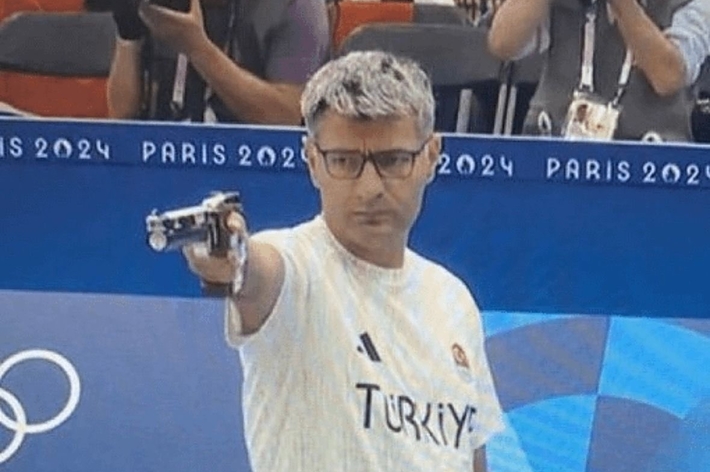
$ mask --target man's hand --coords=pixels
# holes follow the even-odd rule
[[[215,284],[229,284],[233,282],[239,268],[239,256],[231,249],[226,257],[217,257],[208,254],[207,248],[204,244],[188,245],[183,248],[183,254],[187,261],[190,270],[203,281]],[[248,237],[247,236],[246,222],[242,215],[236,212],[232,212],[226,217],[225,225],[230,234],[244,238]]]
[[[209,40],[204,28],[202,7],[201,9],[200,0],[191,0],[189,11],[185,13],[150,4],[147,0],[140,0],[138,11],[140,17],[150,31],[153,37],[175,49],[178,53],[183,53],[189,56],[204,44],[208,44]]]
[[[239,334],[248,334],[258,331],[273,309],[284,282],[285,273],[284,262],[279,252],[272,245],[247,240],[249,256],[245,267],[243,284],[237,296],[232,297],[240,317]],[[238,254],[231,250],[226,257],[216,257],[208,255],[204,245],[184,246],[183,252],[191,271],[197,275],[202,281],[214,284],[229,284],[233,282],[239,268]],[[246,221],[239,213],[233,212],[227,216],[225,223],[231,234],[247,237]]]

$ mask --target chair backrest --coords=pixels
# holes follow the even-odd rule
[[[343,42],[340,55],[357,50],[381,50],[413,59],[419,63],[430,75],[434,86],[464,86],[485,81],[498,81],[501,62],[488,51],[486,44],[486,31],[469,26],[434,24],[380,24],[374,23],[358,27]]]
[[[413,15],[412,22],[422,24],[447,24],[474,25],[466,11],[459,7],[451,5],[436,4],[430,3],[415,3],[413,9]]]
[[[0,69],[60,76],[107,76],[110,66],[115,38],[115,26],[109,13],[41,13],[31,12],[17,14],[0,24]]]
[[[330,3],[332,28],[332,42],[334,51],[339,51],[342,41],[357,27],[371,23],[407,23],[412,22],[414,14],[414,4],[407,2],[354,1],[350,0],[342,0]]]
[[[430,75],[437,100],[437,111],[436,128],[440,131],[455,131],[490,132],[496,111],[495,105],[501,62],[487,51],[486,30],[469,26],[450,24],[380,24],[374,23],[358,27],[343,42],[340,53],[344,54],[357,50],[381,50],[413,59]],[[465,103],[463,92],[470,89],[476,95],[478,107],[472,108],[475,127],[469,127],[471,115],[468,111],[462,115],[458,112]]]
[[[78,12],[84,9],[84,0],[0,0],[0,21],[11,16],[15,13],[32,11],[55,12]]]
[[[0,100],[22,110],[44,116],[107,117],[106,92],[106,79],[109,71],[115,40],[115,27],[110,15],[106,13],[41,13],[32,12],[15,14],[0,25]]]
[[[329,13],[331,22],[333,50],[337,52],[340,48],[343,40],[354,30],[360,26],[372,23],[403,23],[472,25],[472,21],[462,8],[451,5],[420,3],[414,3],[407,1],[375,1],[341,0],[329,3]]]

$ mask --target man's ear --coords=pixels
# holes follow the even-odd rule
[[[437,165],[438,164],[442,148],[442,139],[440,134],[434,133],[427,146],[428,174],[427,183],[431,183],[434,179],[436,175]]]
[[[318,165],[317,161],[318,153],[315,144],[312,137],[308,136],[303,138],[303,143],[306,159],[306,163],[308,168],[310,179],[312,183],[315,188],[320,190],[320,183],[318,179],[318,171],[317,173]]]

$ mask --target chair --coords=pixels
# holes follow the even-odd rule
[[[413,9],[412,22],[419,24],[448,24],[473,25],[472,21],[465,11],[461,8],[453,6],[437,4],[419,3],[415,3]]]
[[[18,109],[43,116],[84,117],[104,117],[108,114],[106,100],[106,82],[112,57],[115,38],[115,27],[110,15],[106,13],[46,13],[27,12],[16,14],[0,24],[0,100]]]
[[[83,0],[0,0],[0,22],[14,14],[20,12],[34,11],[53,12],[77,12],[83,10]]]
[[[407,2],[354,1],[350,0],[341,0],[329,3],[329,12],[331,24],[333,51],[339,51],[343,40],[354,30],[359,26],[371,23],[411,23],[414,15],[414,4]]]
[[[338,51],[344,39],[359,26],[372,23],[406,23],[429,24],[457,24],[461,25],[472,24],[465,11],[455,6],[432,4],[422,4],[398,1],[364,1],[343,0],[329,3],[333,37],[333,50]]]
[[[357,28],[343,42],[340,53],[344,54],[357,50],[381,50],[413,59],[419,63],[430,75],[437,100],[436,128],[440,131],[490,133],[492,129],[492,120],[490,116],[495,114],[494,107],[484,107],[493,89],[493,96],[499,80],[501,62],[487,51],[486,31],[472,26],[433,24],[368,24]],[[478,103],[479,107],[474,107],[474,102]]]

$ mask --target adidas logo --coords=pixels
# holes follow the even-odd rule
[[[377,350],[368,333],[364,332],[359,336],[360,340],[360,343],[357,347],[358,352],[364,353],[369,357],[371,361],[376,362],[381,362],[381,359]]]

